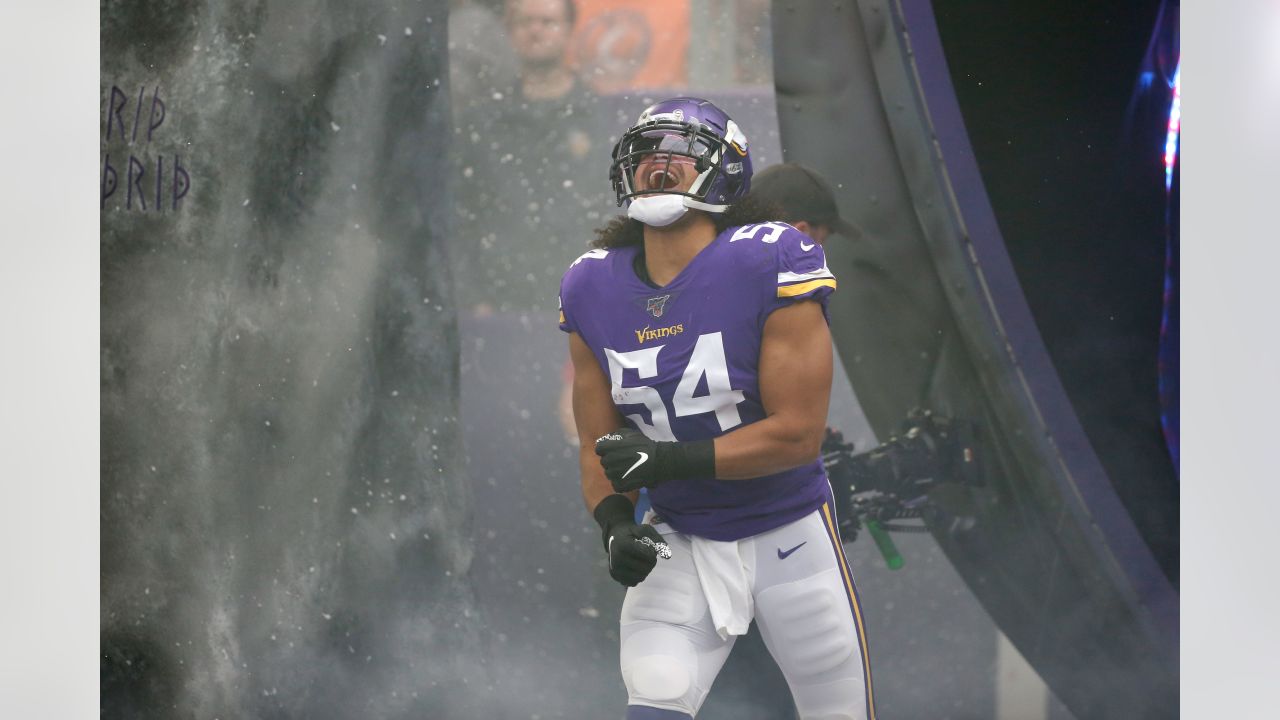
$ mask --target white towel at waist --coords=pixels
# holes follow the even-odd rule
[[[691,535],[692,556],[716,631],[723,640],[732,635],[745,635],[754,614],[754,604],[747,572],[739,548],[740,541],[716,541]]]

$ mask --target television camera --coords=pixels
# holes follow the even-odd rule
[[[861,453],[838,432],[828,428],[821,450],[821,456],[833,489],[840,535],[843,542],[855,542],[864,527],[871,534],[890,570],[902,567],[903,559],[889,536],[890,532],[929,532],[930,528],[972,526],[975,519],[938,500],[948,490],[978,487],[984,485],[976,424],[970,421],[936,415],[930,410],[914,409],[906,416],[899,433],[873,449]]]

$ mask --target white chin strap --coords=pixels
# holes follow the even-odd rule
[[[670,194],[658,194],[638,197],[631,199],[627,211],[627,216],[652,227],[664,227],[672,224],[684,216],[688,209],[684,201],[688,199],[683,196]]]

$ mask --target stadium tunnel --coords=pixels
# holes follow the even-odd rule
[[[579,593],[583,602],[556,608],[574,624],[548,622],[536,594],[487,569],[487,535],[474,529],[484,477],[468,477],[458,419],[467,411],[459,353],[471,336],[458,326],[445,240],[450,234],[451,189],[439,181],[448,145],[449,95],[417,79],[447,76],[446,2],[334,4],[267,2],[258,7],[195,0],[169,4],[115,3],[102,11],[103,107],[114,104],[113,89],[160,88],[169,112],[155,148],[181,154],[193,182],[182,207],[131,209],[127,185],[102,204],[102,715],[132,718],[143,708],[171,708],[223,717],[496,717],[484,703],[506,667],[523,664],[528,673],[503,687],[537,686],[545,673],[574,688],[542,687],[547,698],[510,693],[521,710],[565,696],[566,713],[617,694],[613,661],[600,651],[580,667],[559,667],[546,647],[494,644],[490,635],[503,623],[608,645],[612,586],[575,552],[599,562],[596,530],[585,512],[536,483],[498,487],[538,562],[509,561],[548,571],[548,592]],[[778,115],[786,158],[818,168],[836,183],[845,212],[869,231],[863,243],[830,246],[830,262],[842,285],[831,301],[835,340],[876,434],[887,437],[914,405],[981,421],[992,472],[988,487],[945,503],[973,526],[935,528],[935,538],[994,620],[1078,718],[1165,717],[1176,713],[1177,600],[1109,484],[1057,381],[1018,288],[971,156],[927,3],[855,3],[776,2],[773,18]],[[104,166],[134,150],[103,113]],[[532,610],[502,616],[483,584],[486,571],[505,585],[499,600]],[[511,500],[516,490],[574,519],[562,521]],[[558,366],[549,363],[535,389],[554,399]],[[564,347],[557,333],[520,329],[526,335]],[[809,146],[800,139],[818,135],[836,145]],[[526,421],[520,433],[554,431]]]
[[[857,219],[866,234],[855,243],[828,244],[829,264],[842,285],[831,301],[834,342],[876,436],[889,438],[914,406],[975,421],[980,429],[987,483],[932,498],[944,513],[930,523],[933,536],[995,622],[1077,718],[1176,718],[1178,698],[1178,597],[1123,503],[1086,436],[1043,344],[1006,249],[968,140],[930,3],[862,0],[831,3],[775,2],[773,26],[777,110],[784,159],[813,167],[831,179],[844,216]]]

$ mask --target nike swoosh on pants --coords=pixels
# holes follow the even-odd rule
[[[785,559],[804,545],[807,544],[807,540],[798,545],[784,552],[781,548],[777,548],[777,555],[779,559]]]

